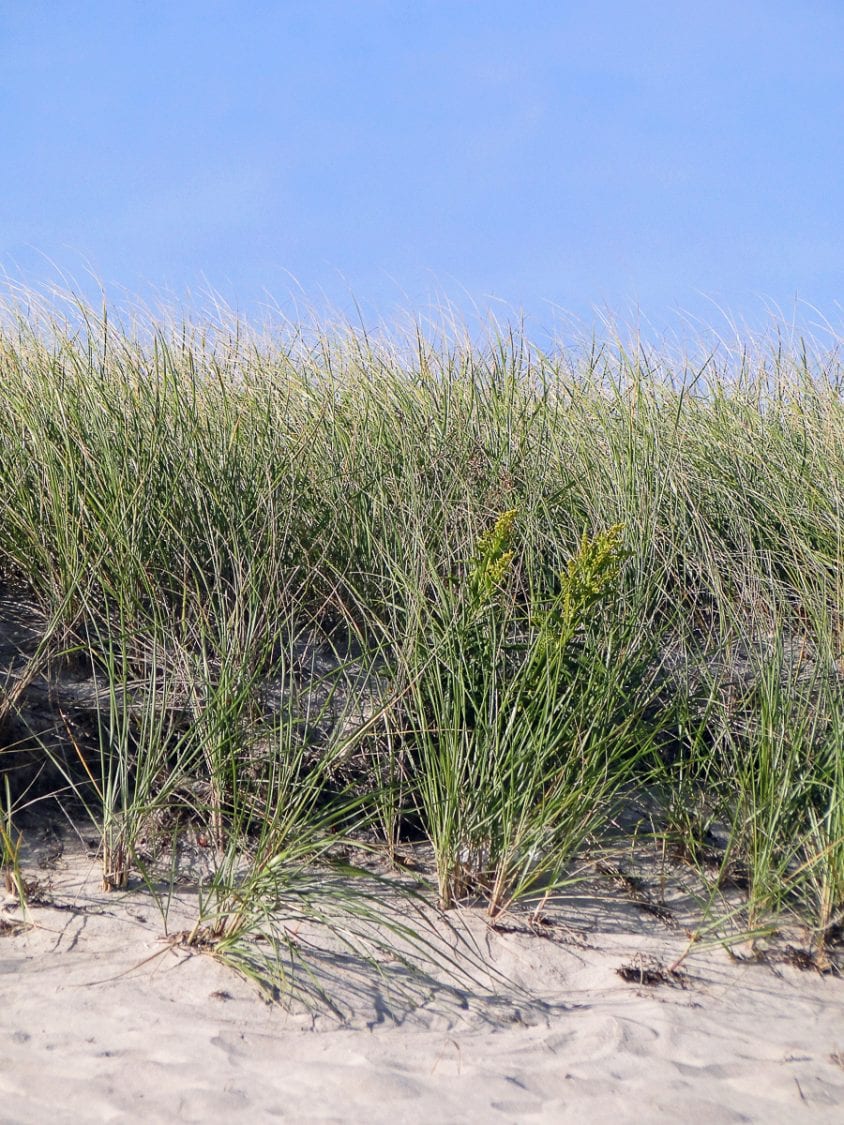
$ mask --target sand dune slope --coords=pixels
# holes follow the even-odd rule
[[[844,981],[792,967],[737,963],[720,949],[705,951],[684,962],[684,981],[653,986],[622,980],[616,969],[636,958],[671,958],[683,947],[675,935],[646,934],[635,926],[550,927],[545,938],[522,932],[485,933],[479,919],[469,918],[491,964],[514,988],[456,1008],[432,1001],[414,1013],[387,1007],[375,983],[368,998],[356,992],[356,1009],[348,1027],[302,1011],[291,1014],[261,1001],[252,987],[210,958],[162,942],[162,919],[142,894],[84,896],[78,887],[73,899],[32,909],[36,928],[15,933],[16,911],[4,909],[5,934],[0,940],[0,1121],[20,1123],[119,1121],[252,1122],[505,1122],[838,1122],[844,1120]]]

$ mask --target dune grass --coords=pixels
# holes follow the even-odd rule
[[[788,913],[810,928],[819,949],[840,940],[844,906],[844,758],[842,504],[844,500],[844,371],[836,355],[764,344],[700,368],[616,343],[545,356],[514,331],[492,333],[484,346],[418,334],[398,343],[344,329],[267,339],[237,322],[122,325],[79,305],[67,318],[7,308],[0,343],[0,580],[36,601],[46,620],[44,661],[81,660],[97,685],[93,749],[67,732],[68,752],[55,764],[103,837],[103,882],[118,889],[137,874],[155,882],[186,831],[203,839],[214,862],[194,936],[248,967],[250,935],[277,935],[285,909],[373,920],[372,887],[343,849],[378,849],[397,862],[408,843],[429,842],[441,908],[480,898],[491,916],[564,886],[624,807],[647,795],[654,839],[700,868],[717,835],[717,882],[742,871],[747,926]],[[1,844],[10,884],[20,882],[14,816],[34,791],[8,768]],[[336,907],[316,906],[314,871]],[[332,658],[316,667],[313,644]],[[164,842],[150,846],[153,822]]]

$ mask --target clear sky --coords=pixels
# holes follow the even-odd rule
[[[683,310],[712,323],[725,311],[758,326],[776,305],[786,317],[822,314],[844,328],[844,4],[839,0],[664,0],[344,0],[0,0],[0,269],[34,287],[56,281],[62,270],[84,290],[91,269],[111,294],[198,294],[210,286],[249,315],[258,315],[268,293],[290,314],[297,300],[349,312],[356,300],[369,318],[426,311],[444,296],[463,308],[527,314],[530,327],[549,326],[563,309],[589,322],[601,309],[663,329]]]

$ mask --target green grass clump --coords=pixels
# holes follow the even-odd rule
[[[54,762],[104,836],[104,882],[117,888],[155,863],[144,840],[152,820],[207,837],[215,868],[197,932],[231,950],[257,930],[271,931],[281,903],[347,846],[381,843],[394,858],[408,842],[430,842],[442,907],[481,897],[493,917],[522,900],[535,902],[572,878],[583,855],[600,848],[621,806],[648,794],[656,837],[701,866],[707,838],[716,826],[724,838],[719,872],[746,871],[748,925],[787,911],[811,927],[819,946],[838,940],[844,909],[844,698],[842,694],[844,435],[841,365],[835,355],[760,347],[703,368],[609,342],[574,355],[544,355],[514,332],[493,334],[484,346],[416,335],[406,344],[344,330],[267,339],[237,323],[119,325],[80,306],[65,318],[10,307],[0,335],[0,581],[37,603],[46,620],[43,661],[80,660],[98,686],[93,751],[68,734],[69,752]],[[9,767],[2,847],[6,871],[18,871],[11,808],[34,800],[30,782]],[[302,696],[301,664],[314,638],[332,657]],[[354,695],[364,681],[377,696],[364,715]],[[368,913],[368,891],[356,900],[345,880],[346,907]],[[286,704],[268,708],[269,684],[284,685]]]
[[[464,578],[443,582],[421,607],[406,673],[409,686],[410,744],[422,821],[435,850],[441,904],[451,907],[473,890],[484,893],[492,916],[539,885],[557,885],[588,834],[598,828],[612,806],[613,796],[650,740],[641,723],[641,685],[632,683],[635,664],[623,665],[623,644],[613,658],[589,651],[593,621],[604,608],[603,629],[612,631],[614,612],[610,604],[621,558],[619,526],[590,540],[586,535],[558,578],[560,589],[552,595],[550,608],[526,606],[505,585],[517,554],[512,546],[516,509],[505,512],[478,540]]]

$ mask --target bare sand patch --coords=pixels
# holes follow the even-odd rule
[[[493,931],[473,909],[451,912],[455,926],[482,958],[472,969],[476,985],[455,987],[448,977],[417,1004],[401,1005],[389,989],[390,976],[334,973],[331,983],[349,1013],[344,1023],[327,1013],[267,1003],[252,986],[209,956],[183,947],[173,936],[196,920],[190,889],[176,889],[165,921],[146,889],[103,894],[98,863],[79,845],[56,861],[41,903],[32,901],[25,920],[10,898],[0,910],[0,1121],[20,1123],[103,1121],[287,1121],[354,1122],[436,1121],[636,1122],[840,1121],[844,1105],[844,980],[783,961],[765,964],[716,948],[694,950],[674,972],[666,972],[688,945],[682,929],[656,917],[630,898],[591,900],[587,890],[551,904],[533,930],[517,915]]]

